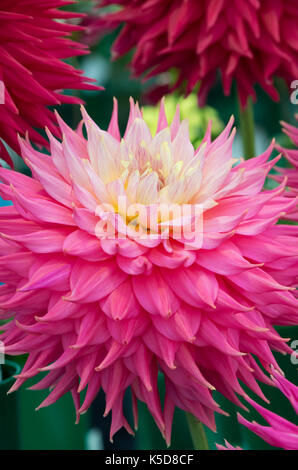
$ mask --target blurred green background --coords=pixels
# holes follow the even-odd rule
[[[0,449],[101,449],[105,448],[124,449],[166,449],[165,443],[144,404],[139,404],[139,430],[133,439],[123,430],[115,436],[113,447],[108,440],[109,418],[102,418],[104,402],[104,398],[101,394],[86,415],[82,416],[80,424],[75,425],[75,414],[70,394],[66,395],[55,404],[38,412],[34,411],[47,392],[27,391],[28,383],[17,392],[9,395],[5,394],[13,382],[14,367],[18,368],[24,363],[25,357],[7,358],[18,363],[14,366],[10,363],[6,370],[6,375],[0,383]],[[130,96],[139,101],[142,106],[147,106],[146,93],[155,84],[168,78],[164,76],[146,83],[131,78],[128,67],[129,56],[115,62],[111,61],[110,49],[116,33],[105,35],[93,48],[89,56],[76,59],[74,65],[83,69],[87,75],[96,79],[98,84],[105,87],[105,91],[93,92],[80,92],[81,98],[85,101],[88,112],[98,125],[106,130],[112,111],[113,97],[118,98],[120,128],[123,133],[127,121]],[[239,124],[238,108],[235,89],[229,97],[223,96],[219,79],[208,98],[207,108],[198,108],[195,94],[191,96],[185,101],[177,95],[166,100],[169,118],[177,102],[181,102],[182,118],[189,118],[191,138],[196,145],[200,142],[209,119],[213,119],[213,137],[217,135],[228,121],[231,114],[235,115],[237,128]],[[294,114],[298,109],[290,101],[289,91],[283,82],[277,82],[281,98],[279,103],[274,103],[262,91],[258,89],[258,100],[254,107],[256,127],[256,154],[263,152],[274,136],[283,145],[290,146],[288,139],[281,131],[279,120],[294,123]],[[247,449],[269,449],[268,445],[238,424],[235,415],[237,409],[215,393],[217,401],[231,414],[231,418],[217,417],[218,433],[207,432],[211,448],[215,449],[215,442],[222,443],[224,438]],[[192,449],[192,443],[183,411],[176,410],[174,419],[172,449]],[[270,399],[272,410],[295,422],[296,416],[288,402],[279,392],[264,385],[264,391]],[[80,120],[79,108],[65,105],[59,111],[68,124],[74,127]],[[290,358],[278,355],[278,359],[289,380],[297,383],[297,366],[291,363]],[[157,110],[149,106],[144,109],[145,117],[152,127],[156,126]],[[234,156],[239,157],[242,153],[241,137],[238,131],[234,147]],[[298,340],[298,328],[286,328],[284,336]],[[14,154],[17,170],[29,173],[23,162]],[[88,9],[90,2],[82,0],[75,8]],[[262,419],[252,411],[248,419],[263,423]],[[131,414],[129,398],[125,402],[127,416]]]

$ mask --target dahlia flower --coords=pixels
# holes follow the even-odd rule
[[[233,165],[232,146],[235,133],[232,119],[216,140],[211,141],[211,124],[200,146],[195,150],[189,140],[187,122],[180,122],[178,110],[169,127],[162,102],[156,135],[152,136],[137,105],[132,101],[126,132],[121,140],[119,131],[116,100],[108,131],[100,130],[82,107],[83,121],[87,131],[87,140],[83,136],[81,126],[75,133],[57,116],[64,141],[57,141],[48,130],[52,155],[42,155],[31,146],[28,140],[20,140],[22,155],[32,171],[33,179],[6,169],[0,169],[0,196],[13,202],[13,206],[0,209],[1,255],[0,260],[2,285],[0,299],[1,319],[8,319],[1,337],[8,354],[29,353],[27,361],[11,390],[15,390],[41,370],[49,373],[31,389],[50,388],[50,393],[38,408],[50,405],[70,390],[72,394],[78,419],[89,407],[102,387],[106,397],[106,415],[112,410],[111,437],[123,426],[133,432],[121,409],[124,392],[130,387],[136,426],[138,400],[145,402],[162,434],[169,444],[174,408],[178,407],[191,413],[203,423],[215,431],[215,413],[225,413],[213,399],[212,391],[216,389],[234,403],[243,407],[237,395],[248,398],[239,381],[265,400],[258,382],[275,385],[270,377],[271,367],[279,368],[272,351],[291,353],[287,340],[280,337],[272,325],[294,325],[298,321],[296,292],[298,248],[296,244],[298,227],[276,224],[280,216],[291,210],[296,202],[283,196],[285,181],[275,190],[262,190],[265,178],[277,159],[268,161],[273,145],[259,157]],[[162,407],[157,378],[164,378],[166,391]],[[86,388],[84,402],[80,403],[80,393]]]
[[[278,181],[281,181],[286,176],[288,181],[287,184],[290,190],[287,192],[287,196],[296,198],[298,194],[298,128],[287,123],[283,122],[283,132],[288,135],[293,143],[297,148],[291,149],[284,148],[278,145],[276,146],[277,150],[281,152],[287,159],[292,166],[292,168],[278,168],[280,175],[274,175],[273,178]],[[287,218],[298,221],[298,210],[296,205],[294,211]]]
[[[298,38],[297,33],[298,5],[296,0],[275,0],[275,2],[254,0],[185,0],[181,1],[165,0],[104,0],[97,3],[101,6],[116,4],[121,10],[103,15],[97,22],[92,18],[88,28],[92,40],[96,29],[100,32],[105,28],[114,28],[124,23],[124,27],[114,45],[114,57],[118,57],[136,46],[136,50],[132,62],[132,71],[138,76],[146,72],[148,78],[175,67],[178,71],[178,78],[173,88],[187,81],[187,92],[191,91],[199,81],[199,97],[203,103],[215,79],[218,70],[221,74],[224,94],[229,94],[233,80],[236,81],[242,105],[246,104],[248,95],[256,98],[254,87],[257,83],[276,101],[279,96],[273,82],[275,75],[290,82],[298,77]],[[162,86],[161,90],[166,94],[166,86]]]
[[[70,40],[69,35],[74,31],[81,30],[81,27],[69,24],[64,20],[81,16],[73,12],[63,11],[58,8],[74,2],[67,0],[32,1],[27,0],[2,0],[0,8],[0,81],[5,91],[4,102],[0,104],[0,137],[14,150],[18,153],[17,133],[24,134],[28,131],[31,140],[43,146],[46,142],[35,129],[47,126],[56,134],[57,130],[55,116],[46,106],[67,103],[80,103],[77,97],[61,94],[62,89],[91,89],[98,88],[90,84],[92,80],[82,76],[82,72],[60,60],[88,53],[86,46]],[[11,164],[10,158],[0,142],[0,156]]]

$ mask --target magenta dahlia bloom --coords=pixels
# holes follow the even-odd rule
[[[274,175],[274,179],[280,182],[285,176],[287,179],[287,184],[289,188],[287,195],[292,198],[297,198],[298,194],[298,127],[293,126],[287,123],[283,122],[283,132],[288,135],[293,143],[297,148],[293,149],[289,149],[281,147],[278,145],[276,146],[277,150],[281,152],[285,156],[292,166],[292,168],[278,168],[280,175]],[[294,211],[287,218],[298,221],[298,209],[296,204]]]
[[[216,77],[216,73],[220,70],[224,93],[229,94],[233,80],[236,81],[241,101],[244,106],[249,95],[255,99],[255,84],[260,85],[274,100],[278,100],[278,93],[273,82],[273,77],[278,76],[283,78],[289,83],[298,76],[298,40],[297,33],[298,5],[296,0],[261,0],[182,0],[178,1],[168,0],[105,0],[97,2],[103,6],[117,4],[120,10],[102,17],[96,23],[93,17],[89,27],[91,38],[97,28],[99,32],[104,28],[114,28],[124,23],[124,26],[113,48],[115,58],[136,47],[132,63],[132,70],[137,76],[146,72],[148,78],[175,67],[178,71],[178,78],[174,89],[186,80],[188,93],[200,82],[199,97],[204,101]],[[165,92],[165,86],[160,88]]]
[[[93,81],[82,76],[82,72],[61,60],[88,53],[86,46],[70,40],[69,35],[74,31],[80,30],[81,27],[70,24],[64,20],[81,16],[73,12],[57,9],[74,2],[67,0],[29,1],[25,0],[1,0],[0,13],[0,80],[4,87],[4,104],[0,103],[0,136],[14,151],[19,152],[17,133],[23,135],[28,131],[31,140],[43,146],[46,142],[35,129],[47,126],[55,133],[57,132],[55,116],[46,106],[55,106],[64,103],[80,103],[77,97],[61,94],[62,89],[92,89],[97,88],[89,83]],[[0,142],[0,157],[11,163],[10,158]]]
[[[169,443],[174,407],[189,411],[210,428],[215,429],[215,412],[224,413],[212,397],[212,391],[216,389],[234,403],[242,406],[236,394],[248,398],[239,381],[265,399],[257,381],[275,385],[270,376],[272,365],[279,369],[272,351],[293,352],[272,326],[298,324],[296,287],[297,280],[297,226],[275,225],[281,215],[291,211],[295,202],[283,196],[285,183],[271,191],[262,191],[265,178],[277,159],[268,162],[273,145],[261,156],[234,165],[232,147],[235,131],[231,132],[233,118],[219,137],[211,143],[211,125],[197,151],[189,141],[187,121],[180,122],[178,111],[169,127],[162,103],[156,136],[152,136],[137,105],[131,99],[131,110],[124,138],[120,139],[116,102],[108,131],[100,130],[83,108],[82,113],[88,136],[86,141],[81,131],[74,132],[59,118],[63,141],[59,142],[48,132],[52,155],[42,155],[21,139],[22,155],[32,171],[33,179],[6,169],[0,169],[0,195],[15,205],[0,209],[1,255],[0,261],[2,282],[0,300],[1,318],[10,319],[2,336],[7,354],[29,353],[28,359],[12,390],[18,387],[41,370],[49,373],[33,389],[51,388],[50,394],[39,407],[50,405],[68,391],[72,392],[78,416],[86,411],[102,387],[106,396],[106,414],[112,411],[111,438],[121,426],[132,432],[122,412],[122,402],[125,391],[130,386],[135,419],[137,421],[137,400],[145,402],[163,435]],[[158,388],[158,374],[163,374],[166,387],[165,402],[162,408]],[[87,387],[84,401],[80,404],[80,392]]]

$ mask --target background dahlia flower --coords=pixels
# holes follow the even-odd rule
[[[287,123],[283,122],[283,132],[288,135],[291,140],[296,148],[292,149],[288,149],[277,145],[277,150],[281,152],[287,159],[292,166],[292,168],[278,168],[280,175],[274,175],[274,180],[281,181],[285,177],[287,177],[287,184],[289,188],[287,195],[292,198],[296,198],[298,195],[298,128]],[[293,220],[298,221],[298,210],[296,205],[294,209],[288,217],[288,218]],[[298,116],[295,117],[298,119]]]
[[[135,420],[138,400],[145,402],[162,434],[169,444],[174,408],[178,407],[191,413],[210,428],[215,429],[215,412],[224,413],[213,399],[212,391],[216,389],[235,404],[244,407],[238,397],[248,398],[239,381],[265,400],[258,381],[276,386],[270,377],[271,367],[279,368],[272,351],[287,353],[292,351],[272,325],[294,325],[298,321],[296,292],[298,248],[296,244],[298,227],[276,224],[280,216],[291,210],[296,202],[283,195],[285,183],[273,190],[262,191],[265,178],[277,159],[268,162],[273,146],[260,156],[234,165],[232,146],[235,133],[232,119],[217,139],[212,142],[210,124],[201,145],[195,150],[189,140],[187,121],[180,122],[178,110],[169,127],[162,103],[156,135],[152,136],[137,105],[131,99],[131,108],[125,136],[120,140],[116,100],[108,131],[101,130],[82,108],[83,119],[87,130],[87,141],[80,130],[74,132],[58,117],[64,141],[60,142],[49,133],[51,156],[42,155],[25,140],[20,141],[23,158],[32,170],[33,178],[0,168],[0,195],[15,205],[0,209],[0,260],[2,285],[0,299],[1,319],[12,319],[4,325],[2,337],[7,354],[29,353],[27,361],[11,390],[15,390],[41,370],[49,373],[33,389],[50,388],[50,393],[38,408],[50,405],[70,390],[72,394],[78,419],[88,408],[102,387],[106,397],[106,414],[112,411],[111,438],[122,426],[133,432],[122,412],[123,395],[130,386]],[[186,216],[160,213],[162,204],[197,209]],[[159,395],[158,376],[164,378],[166,390],[163,407]],[[190,238],[193,223],[198,221],[198,237]],[[137,204],[141,212],[132,214],[129,210]],[[80,404],[80,393],[87,387],[84,401]],[[179,239],[175,230],[183,227]]]
[[[58,133],[54,113],[46,107],[54,106],[64,103],[80,103],[77,97],[61,94],[61,90],[68,89],[91,89],[98,88],[90,84],[93,80],[83,77],[81,71],[61,60],[89,53],[85,46],[73,41],[68,36],[73,32],[82,28],[68,23],[64,20],[81,16],[77,13],[59,10],[58,8],[75,2],[62,0],[33,1],[25,0],[1,0],[0,7],[0,80],[4,85],[4,104],[0,104],[0,136],[14,151],[19,152],[17,133],[24,135],[27,130],[30,137],[35,143],[44,145],[46,142],[35,129],[48,126],[54,133]],[[9,156],[0,140],[0,154],[1,158],[12,164]]]
[[[105,14],[96,22],[93,15],[88,27],[92,39],[96,30],[100,33],[103,28],[114,28],[124,23],[124,27],[114,45],[114,57],[118,57],[136,47],[132,63],[132,70],[137,76],[146,72],[148,78],[175,67],[178,71],[178,78],[174,89],[186,80],[188,93],[200,81],[199,98],[204,101],[215,79],[218,70],[221,74],[224,93],[229,94],[233,80],[236,81],[242,105],[246,104],[248,96],[256,97],[254,87],[257,83],[276,101],[279,96],[273,82],[273,76],[281,77],[289,83],[298,77],[298,38],[297,33],[298,5],[296,0],[248,0],[118,0],[105,0],[97,2],[100,6],[117,5],[121,9],[113,13]],[[166,92],[164,85],[161,89]]]

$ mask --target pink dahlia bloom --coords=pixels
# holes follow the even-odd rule
[[[293,143],[297,148],[295,149],[289,149],[281,147],[277,145],[276,148],[285,156],[292,166],[292,168],[278,168],[280,175],[274,175],[274,179],[280,182],[284,177],[287,177],[287,184],[289,188],[287,195],[292,198],[297,198],[298,194],[298,127],[293,126],[287,123],[283,122],[283,132],[288,135]],[[296,204],[294,211],[287,218],[298,221],[298,209]],[[296,118],[298,119],[298,115]]]
[[[188,92],[200,81],[199,97],[204,101],[216,77],[216,73],[220,70],[224,93],[229,94],[233,80],[236,81],[242,104],[246,105],[248,95],[256,98],[254,88],[258,83],[274,100],[278,100],[278,93],[273,83],[273,77],[278,76],[283,78],[289,83],[298,76],[298,38],[297,33],[298,5],[296,0],[248,0],[185,0],[181,1],[165,0],[105,0],[97,2],[103,6],[117,4],[121,10],[101,17],[96,24],[94,17],[89,25],[90,35],[94,37],[94,29],[113,28],[124,22],[124,26],[114,46],[114,57],[120,56],[136,46],[132,64],[133,71],[137,76],[146,72],[148,78],[175,67],[179,73],[174,89],[186,80]]]
[[[19,152],[17,133],[24,135],[28,130],[30,139],[43,146],[46,142],[35,129],[47,126],[55,133],[57,132],[55,116],[46,106],[54,106],[64,103],[80,103],[77,97],[61,94],[62,89],[94,89],[90,79],[83,77],[81,71],[62,61],[64,59],[88,53],[86,46],[70,40],[69,35],[74,31],[80,30],[81,27],[69,24],[65,20],[82,15],[57,9],[72,2],[68,0],[31,1],[25,0],[2,0],[0,7],[0,72],[1,95],[4,90],[4,97],[0,97],[0,136],[14,151]],[[11,164],[11,160],[0,142],[0,156]]]
[[[10,319],[2,336],[7,354],[30,353],[27,362],[12,388],[14,390],[41,370],[49,372],[33,389],[51,388],[50,394],[39,407],[48,406],[68,391],[72,393],[78,417],[86,411],[102,387],[106,396],[106,414],[112,411],[111,438],[121,426],[132,432],[122,412],[122,402],[125,391],[130,386],[136,422],[138,400],[145,402],[166,440],[170,442],[172,420],[175,407],[188,411],[209,427],[215,430],[215,412],[224,413],[213,399],[212,391],[216,389],[234,403],[242,406],[236,394],[248,398],[239,381],[265,399],[257,381],[273,385],[270,375],[272,368],[279,369],[272,351],[293,352],[272,326],[298,324],[296,291],[298,250],[296,244],[298,227],[276,224],[282,214],[291,210],[296,202],[283,195],[285,183],[271,191],[262,191],[265,178],[277,159],[268,161],[273,145],[262,155],[234,166],[232,147],[235,131],[231,132],[233,118],[219,137],[211,143],[211,125],[201,145],[195,151],[189,139],[187,121],[180,122],[178,111],[169,127],[162,103],[156,135],[152,136],[137,105],[131,99],[131,110],[124,138],[120,140],[116,102],[108,131],[101,130],[82,108],[83,119],[87,130],[87,141],[80,130],[74,132],[58,117],[64,141],[60,142],[49,133],[51,156],[42,155],[21,139],[22,156],[32,170],[33,179],[6,169],[0,169],[0,195],[15,205],[0,209],[1,255],[0,261],[2,285],[0,300],[1,318]],[[165,402],[162,408],[158,388],[158,375],[164,377],[166,389]],[[80,393],[87,387],[84,401],[80,404]],[[177,210],[185,207],[192,210],[187,213]]]

